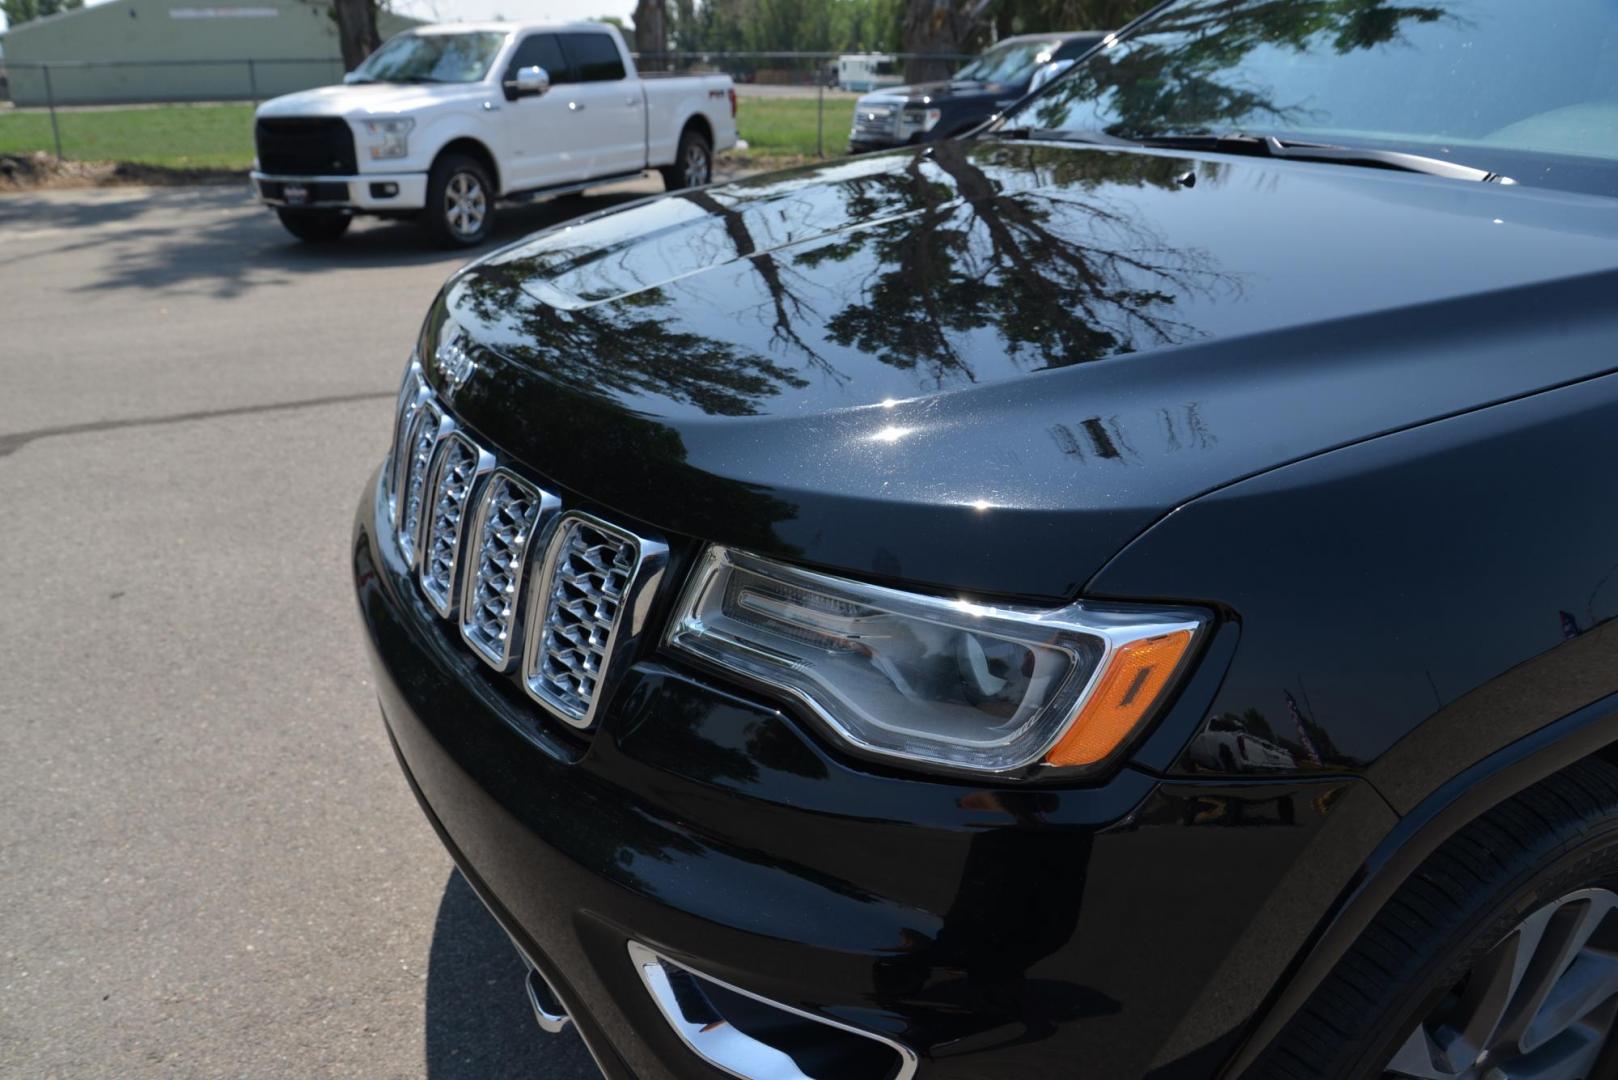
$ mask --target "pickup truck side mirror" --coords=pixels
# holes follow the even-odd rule
[[[550,89],[550,79],[546,70],[538,65],[523,67],[516,70],[514,79],[505,81],[503,85],[508,99],[513,100],[527,96],[540,96]]]

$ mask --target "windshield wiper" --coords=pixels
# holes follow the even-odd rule
[[[1271,136],[1235,132],[1216,135],[1172,135],[1143,137],[1135,140],[1136,145],[1159,148],[1207,151],[1292,160],[1324,162],[1408,172],[1472,181],[1514,184],[1514,180],[1489,171],[1436,158],[1396,151],[1284,140]]]

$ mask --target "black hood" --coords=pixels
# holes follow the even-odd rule
[[[734,544],[879,579],[1031,598],[1069,598],[1131,537],[1190,498],[1236,479],[1351,441],[1618,366],[1612,352],[1574,344],[1567,328],[1611,315],[1618,278],[1618,217],[1613,200],[1337,166],[982,140],[854,158],[640,202],[539,234],[470,267],[448,284],[425,331],[423,359],[455,411],[480,434],[571,494],[668,532]],[[444,332],[464,333],[479,361],[453,392],[432,368],[431,347]]]

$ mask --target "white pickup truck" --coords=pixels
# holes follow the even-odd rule
[[[419,28],[390,39],[338,85],[281,96],[259,106],[254,127],[257,158],[252,178],[259,197],[297,238],[316,243],[340,238],[356,214],[419,217],[439,240],[450,246],[475,245],[490,235],[498,199],[565,194],[659,169],[669,190],[709,183],[714,153],[736,144],[735,93],[728,75],[641,77],[619,33],[608,24],[466,23]]]

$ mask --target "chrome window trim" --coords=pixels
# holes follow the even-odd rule
[[[430,397],[421,404],[411,425],[407,446],[408,452],[403,473],[403,482],[398,498],[402,499],[395,535],[399,550],[408,565],[414,569],[419,562],[421,550],[421,535],[426,515],[426,504],[430,495],[429,483],[438,450],[444,438],[455,430],[455,423],[441,405]],[[409,519],[409,496],[416,458],[414,450],[420,436],[425,430],[430,420],[434,421],[431,445],[428,449],[422,479],[422,498],[421,517],[413,523]]]
[[[417,576],[422,592],[441,617],[450,619],[456,610],[461,584],[461,556],[468,531],[466,527],[468,519],[476,515],[484,478],[497,467],[494,456],[459,430],[451,429],[438,443],[426,490],[428,497],[424,503],[419,556],[417,560]],[[440,501],[444,472],[452,444],[458,444],[472,451],[474,466],[451,547],[447,586],[442,596],[437,594],[430,578],[435,519]]]
[[[700,1025],[686,1020],[668,978],[666,967],[680,969],[692,976],[785,1013],[885,1045],[897,1054],[901,1062],[890,1080],[912,1080],[918,1068],[918,1056],[913,1050],[892,1038],[799,1009],[752,992],[672,960],[644,944],[632,940],[626,943],[629,957],[658,1010],[682,1043],[704,1062],[739,1080],[811,1080],[786,1053],[750,1037],[730,1024]]]
[[[458,623],[460,634],[476,655],[497,672],[509,672],[518,654],[516,645],[523,632],[525,619],[521,604],[526,579],[531,576],[532,553],[536,545],[546,541],[560,511],[560,501],[557,496],[504,467],[497,467],[486,476],[478,499],[472,534],[478,550],[465,560]],[[528,539],[524,544],[518,563],[511,601],[511,626],[501,653],[491,653],[468,630],[473,624],[472,606],[476,600],[476,576],[479,572],[482,553],[482,539],[493,494],[502,480],[531,492],[540,504]]]
[[[645,537],[586,512],[568,511],[557,520],[546,543],[544,559],[537,572],[541,587],[535,588],[528,602],[521,682],[526,693],[552,715],[572,727],[586,731],[593,727],[602,706],[610,697],[629,655],[644,635],[650,611],[668,561],[669,547],[661,540]],[[539,684],[539,666],[554,588],[557,559],[569,534],[568,524],[576,521],[634,546],[634,563],[604,650],[596,687],[585,712],[580,717]]]

